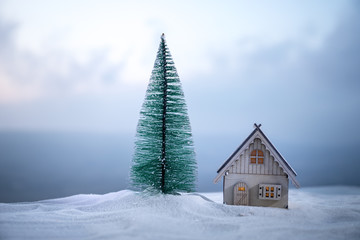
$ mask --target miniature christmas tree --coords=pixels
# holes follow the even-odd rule
[[[162,34],[160,44],[149,84],[147,90],[145,98],[140,114],[140,118],[138,123],[133,160],[130,177],[132,185],[139,190],[159,191],[166,194],[181,191],[189,192],[195,190],[195,185],[197,169],[190,124],[187,113],[187,109],[179,77],[176,70],[173,60],[166,43],[164,34]]]

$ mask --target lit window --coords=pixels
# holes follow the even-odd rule
[[[259,199],[268,200],[279,200],[281,197],[281,185],[262,184],[261,184],[259,184]]]
[[[258,163],[256,164],[263,164],[264,162],[264,155],[262,151],[260,150],[254,150],[251,152],[250,159],[250,163],[254,164]]]

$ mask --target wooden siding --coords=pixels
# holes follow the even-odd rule
[[[238,157],[237,159],[229,169],[229,173],[246,174],[253,174],[274,175],[285,175],[284,171],[280,168],[279,163],[274,160],[274,158],[266,148],[259,138],[256,138],[253,143],[250,144],[248,148],[243,151]],[[264,155],[264,164],[250,164],[250,153],[257,149],[263,151]]]

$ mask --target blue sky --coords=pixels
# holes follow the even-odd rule
[[[305,150],[308,146],[320,149],[324,154],[324,159],[339,160],[327,154],[328,149],[349,149],[348,154],[360,147],[360,128],[357,124],[360,120],[360,66],[360,4],[356,1],[111,1],[40,1],[0,0],[0,131],[41,131],[110,133],[135,135],[137,121],[155,58],[161,34],[164,32],[184,89],[196,145],[211,148],[217,147],[200,141],[205,136],[215,144],[228,147],[224,156],[229,155],[253,129],[253,122],[262,123],[264,131],[282,153],[287,146],[303,148],[303,158],[309,159],[312,153]],[[359,157],[345,154],[344,159],[346,167],[351,167]],[[220,165],[224,159],[217,159],[216,165]],[[220,145],[216,139],[223,141]]]

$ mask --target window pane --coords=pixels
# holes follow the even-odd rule
[[[264,160],[264,158],[258,158],[258,164],[263,164]]]
[[[268,200],[280,200],[281,198],[281,185],[265,184],[259,184],[259,194],[258,192],[259,199]]]
[[[260,150],[258,150],[258,156],[264,156],[263,152]]]
[[[251,152],[251,156],[256,156],[256,150],[254,150]]]
[[[256,163],[256,158],[251,158],[251,163]]]

